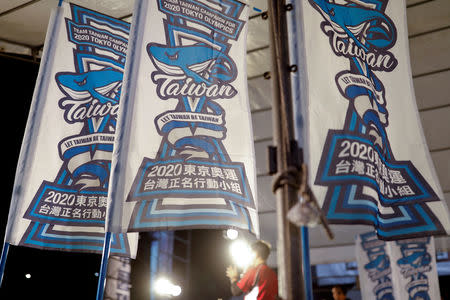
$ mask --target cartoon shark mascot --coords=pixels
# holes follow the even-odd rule
[[[226,54],[212,47],[202,43],[192,45],[171,47],[166,45],[151,43],[147,47],[147,52],[158,71],[153,74],[153,80],[158,81],[161,75],[167,80],[167,77],[174,78],[181,87],[177,89],[178,94],[172,98],[182,97],[184,103],[189,103],[187,107],[191,110],[211,116],[220,116],[223,120],[224,112],[221,106],[211,100],[215,98],[230,98],[236,93],[235,89],[226,84],[236,78],[236,66],[233,60]],[[160,129],[160,134],[166,136],[169,143],[177,150],[177,154],[183,156],[187,159],[194,158],[213,158],[217,153],[215,140],[224,139],[226,130],[223,124],[215,124],[204,122],[189,122],[173,120]],[[186,105],[183,107],[179,105],[175,111],[186,111]],[[166,93],[159,92],[161,99],[166,98]],[[163,88],[169,84],[160,84],[159,89]],[[203,106],[197,105],[204,102]],[[223,93],[220,91],[229,91]]]
[[[336,54],[348,56],[350,61],[350,73],[364,76],[371,84],[372,88],[354,85],[346,88],[342,92],[346,98],[350,100],[360,119],[367,128],[366,132],[384,153],[391,151],[387,138],[386,129],[388,125],[388,113],[384,96],[384,87],[373,71],[383,67],[393,69],[396,65],[396,61],[391,61],[388,65],[380,66],[373,62],[377,57],[379,62],[387,58],[382,54],[396,43],[396,31],[393,21],[382,12],[375,9],[375,5],[369,1],[355,0],[339,1],[340,5],[331,0],[309,0],[312,6],[322,15],[326,22],[321,25],[335,44],[337,39],[347,48],[345,53]],[[327,25],[330,29],[324,29]],[[347,54],[351,52],[352,56]]]
[[[70,123],[78,122],[83,123],[83,129],[79,136],[81,138],[85,135],[102,132],[103,133],[114,133],[118,103],[123,74],[119,71],[111,68],[107,68],[100,70],[95,70],[79,74],[79,73],[60,72],[55,76],[60,90],[67,96],[60,101],[60,106],[65,109],[65,119]],[[82,189],[97,187],[102,187],[108,179],[109,171],[109,163],[111,159],[112,151],[112,143],[95,143],[90,145],[85,144],[73,147],[63,153],[60,153],[61,157],[67,164],[68,171],[72,174],[74,185],[78,185]]]

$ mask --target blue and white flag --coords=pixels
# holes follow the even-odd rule
[[[120,106],[119,124],[113,157],[113,171],[110,190],[111,203],[108,224],[111,232],[198,228],[240,228],[258,234],[258,229],[255,194],[256,182],[252,133],[247,87],[245,61],[248,7],[237,0],[138,0],[135,4],[124,82],[124,89]]]
[[[437,299],[441,299],[440,293],[434,242],[434,237],[423,237],[421,238],[409,239],[387,242],[387,252],[390,258],[392,273],[392,281],[394,289],[394,299],[423,299],[428,300]]]
[[[362,299],[367,300],[394,300],[394,295],[392,279],[392,272],[390,264],[390,259],[386,247],[388,242],[378,239],[375,231],[371,231],[357,236],[355,246],[358,269],[359,283]],[[406,298],[397,298],[400,299],[408,299]]]
[[[357,236],[355,248],[358,266],[359,280],[359,284],[361,291],[362,300],[421,299],[429,300],[434,299],[440,299],[440,293],[435,251],[434,242],[434,238],[429,236],[420,238],[410,239],[404,239],[396,241],[385,241],[378,239],[375,232],[371,231]]]
[[[103,248],[104,232],[111,161],[115,133],[130,24],[78,6],[64,3],[53,12],[48,29],[44,50],[17,168],[5,241],[15,245],[47,249],[101,253]],[[135,256],[137,245],[137,235],[117,234],[112,238],[111,255]]]
[[[107,276],[105,286],[105,292],[104,299],[130,300],[131,278],[131,263],[129,258],[116,256],[111,256],[108,260]]]
[[[305,121],[309,147],[305,150],[311,170],[313,191],[321,203],[328,222],[336,224],[366,224],[374,226],[380,239],[391,240],[432,235],[443,235],[450,232],[450,223],[448,209],[431,160],[419,119],[412,82],[408,44],[405,2],[396,0],[310,0],[301,2],[303,26],[304,58],[302,90],[306,105]]]

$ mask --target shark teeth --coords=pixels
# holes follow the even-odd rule
[[[77,100],[82,99],[86,99],[92,96],[90,92],[86,90],[87,91],[76,91],[62,84],[60,84],[60,85],[66,94],[73,99]],[[121,81],[116,81],[104,86],[93,89],[97,92],[102,95],[106,95],[112,91],[115,90],[116,92],[121,85]]]
[[[366,22],[364,22],[356,26],[349,26],[348,29],[356,36],[357,36],[363,31],[364,31],[365,28],[368,23]]]
[[[193,71],[200,74],[201,73],[207,69],[209,69],[208,68],[213,60],[206,60],[206,61],[196,64],[190,65],[188,68]]]
[[[62,87],[62,88],[66,94],[70,96],[73,99],[85,99],[90,97],[91,96],[89,92],[87,91],[76,91],[62,84],[59,86]]]
[[[106,95],[119,86],[117,85],[121,85],[121,81],[116,81],[104,86],[96,88],[94,90],[99,93],[103,95]]]
[[[158,68],[165,73],[171,75],[185,75],[184,71],[179,67],[175,66],[171,66],[164,63],[158,60],[154,57],[154,61],[157,67]]]

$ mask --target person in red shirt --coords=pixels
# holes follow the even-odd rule
[[[276,273],[265,264],[270,253],[270,247],[265,241],[257,241],[252,244],[251,248],[255,255],[252,264],[239,281],[239,274],[235,266],[229,266],[226,271],[226,275],[230,279],[231,285],[231,291],[234,296],[245,294],[244,300],[274,300],[278,298],[278,285]]]

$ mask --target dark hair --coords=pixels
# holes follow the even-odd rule
[[[263,241],[258,240],[252,244],[251,248],[259,257],[265,261],[268,257],[270,253],[271,249],[270,245],[267,243]]]
[[[344,286],[340,285],[335,285],[331,288],[333,289],[334,288],[339,289],[345,296],[347,292],[347,290]]]

